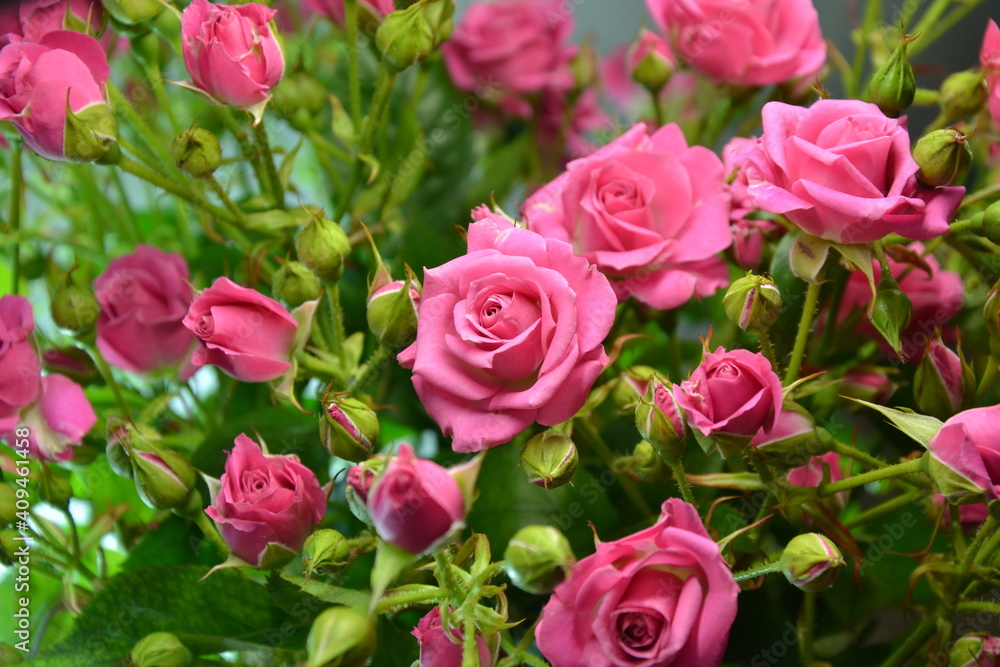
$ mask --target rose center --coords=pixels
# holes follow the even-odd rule
[[[523,295],[516,292],[510,293],[495,293],[491,294],[481,301],[476,317],[481,330],[490,334],[497,339],[508,340],[518,336],[540,318],[542,313],[539,305]]]
[[[662,620],[640,612],[631,611],[620,614],[617,620],[617,629],[619,638],[624,645],[633,650],[640,650],[650,648],[656,641],[662,628]]]
[[[244,491],[252,496],[258,495],[266,491],[269,486],[269,482],[267,474],[259,470],[253,470],[244,472],[241,485]]]
[[[214,333],[214,321],[211,315],[206,314],[199,317],[196,326],[196,335],[201,338],[208,338]]]
[[[732,364],[728,363],[723,363],[711,373],[711,376],[725,378],[735,378],[740,376],[740,370]]]

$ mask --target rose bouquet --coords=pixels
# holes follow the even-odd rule
[[[324,667],[715,667],[721,665],[1000,665],[1000,556],[1000,29],[983,0],[932,0],[891,7],[868,0],[854,11],[807,1],[647,0],[629,41],[599,54],[594,40],[574,38],[580,3],[541,0],[279,0],[225,4],[203,0],[23,0],[0,5],[0,155],[4,262],[0,266],[0,603],[0,663],[39,667],[249,665]],[[855,22],[846,44],[827,32],[838,12]],[[973,47],[957,66],[938,58],[964,41]]]

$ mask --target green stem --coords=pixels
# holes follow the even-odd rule
[[[873,469],[878,469],[887,467],[886,463],[852,446],[841,442],[831,437],[828,445],[832,451],[860,462]]]
[[[936,628],[936,621],[934,617],[925,617],[909,636],[905,642],[882,663],[881,667],[902,667],[927,641],[934,632]]]
[[[983,200],[988,199],[1000,193],[1000,182],[980,189],[975,192],[968,195],[963,199],[961,206],[963,208]]]
[[[928,25],[923,37],[909,46],[907,55],[911,59],[927,48],[964,18],[981,4],[983,0],[966,0],[965,2],[961,2],[948,14],[939,20],[935,21],[933,25]],[[942,3],[945,0],[937,0]]]
[[[870,36],[883,22],[883,12],[881,0],[869,0],[861,28],[860,37],[852,66],[850,79],[845,81],[846,97],[851,98],[859,98],[862,77],[864,72],[864,67],[867,60]]]
[[[358,33],[358,11],[357,0],[344,0],[345,20],[347,35],[347,43],[349,54],[348,68],[349,100],[352,120],[355,128],[359,127],[361,123],[361,102],[359,64],[359,49],[357,37]]]
[[[819,497],[824,497],[834,495],[839,492],[858,487],[876,481],[893,478],[903,475],[922,472],[925,464],[922,458],[917,458],[849,477],[845,479],[820,486],[817,491]]]
[[[150,169],[127,157],[123,156],[116,166],[125,171],[160,188],[221,219],[231,222],[235,222],[230,213],[211,204],[198,194],[186,187]]]
[[[175,135],[180,133],[181,129],[168,99],[163,85],[162,74],[158,63],[154,62],[148,65],[145,69],[147,79],[160,107],[166,114],[172,130]]]
[[[844,527],[850,529],[861,525],[895,511],[912,503],[916,502],[927,495],[925,491],[921,490],[917,490],[893,498],[867,510],[856,516],[843,522]]]
[[[835,315],[827,318],[823,334],[817,354],[817,361],[825,360],[833,344],[834,339],[834,335],[837,330],[837,319]],[[828,312],[832,314],[836,314],[840,312],[842,302],[845,295],[849,276],[848,272],[842,270],[837,273],[833,296],[830,302],[830,308]]]
[[[681,493],[683,499],[691,505],[696,507],[691,485],[687,479],[686,472],[682,462],[679,458],[677,461],[669,464],[673,470],[674,476]]]
[[[258,153],[261,155],[269,184],[269,188],[275,204],[279,208],[284,208],[284,189],[277,170],[264,124],[263,117],[253,128],[254,140]]]
[[[196,513],[191,517],[207,539],[215,546],[220,553],[228,557],[230,551],[228,546],[222,538],[215,525],[208,516],[202,511]]]
[[[1000,530],[996,530],[996,522],[994,519],[993,524],[993,533],[981,548],[979,548],[973,560],[976,565],[983,565],[992,557],[996,554],[998,548],[1000,548]],[[990,523],[991,516],[984,525],[984,527]]]
[[[757,331],[758,340],[762,352],[771,364],[776,373],[780,372],[780,368],[773,344],[769,335],[766,331]]]
[[[963,570],[968,571],[983,544],[993,533],[996,529],[997,525],[997,521],[991,514],[980,527],[975,536],[972,543],[967,547],[963,560]]]
[[[661,127],[666,124],[666,116],[664,107],[659,95],[659,91],[654,92],[650,91],[656,122]]]
[[[813,648],[815,633],[816,605],[816,592],[805,592],[802,618],[798,628],[799,650],[801,659],[804,667],[811,667],[815,659],[814,648]]]
[[[451,563],[442,549],[438,549],[434,554],[435,566],[435,573],[439,581],[446,591],[452,601],[457,604],[464,599],[465,594],[451,570]]]
[[[329,141],[314,129],[309,129],[307,135],[314,144],[318,153],[327,154],[340,161],[346,164],[352,162],[352,157],[348,152],[341,149]]]
[[[78,527],[72,514],[68,508],[60,508],[67,521],[70,535],[71,553],[75,559],[80,559],[82,556],[80,546]]]
[[[340,358],[343,366],[345,361],[345,350],[344,346],[345,336],[345,330],[343,309],[340,297],[339,285],[333,284],[327,291],[328,302],[330,306],[331,313],[330,318],[333,348],[333,352]]]
[[[745,580],[752,579],[765,575],[780,572],[780,564],[775,560],[774,562],[766,562],[734,574],[733,577],[736,582],[740,582]]]
[[[801,318],[799,324],[790,362],[784,378],[784,385],[790,385],[799,379],[799,374],[810,332],[812,320],[815,313],[819,297],[821,284],[817,283],[809,283],[807,290]]]
[[[300,366],[320,375],[324,378],[333,378],[339,381],[343,379],[340,369],[336,368],[332,365],[316,357],[305,352],[301,352],[294,357]]]
[[[605,464],[614,472],[616,468],[615,463],[615,455],[608,446],[595,426],[587,418],[574,419],[574,428],[578,428],[583,436],[596,451]],[[652,510],[640,493],[634,482],[629,478],[621,474],[616,473],[626,494],[636,508],[645,517],[653,515]]]
[[[388,365],[393,353],[392,349],[380,343],[376,350],[349,381],[348,387],[351,392],[361,391]]]
[[[261,162],[260,156],[231,110],[227,107],[219,107],[220,118],[236,139],[240,147],[243,158],[251,164],[257,181],[261,189],[267,190],[269,184],[264,166]]]
[[[154,130],[116,87],[108,81],[107,90],[116,110],[121,112],[137,132],[141,141],[155,156],[163,168],[173,173],[174,176],[179,176],[180,172],[177,168],[171,156],[159,139],[160,133]]]
[[[120,387],[114,377],[110,367],[105,360],[100,352],[96,348],[92,350],[91,356],[94,361],[96,366],[110,388],[115,399],[124,416],[129,416],[129,409],[122,393]]]
[[[18,232],[20,226],[23,179],[22,162],[22,141],[14,139],[12,147],[11,158],[10,197],[8,210],[9,224],[9,234],[15,236]],[[11,245],[12,258],[11,273],[11,294],[19,294],[20,268],[19,252],[20,242],[16,240]]]
[[[442,601],[445,597],[444,593],[439,589],[432,590],[418,591],[395,594],[389,593],[379,600],[374,609],[375,614],[383,614],[406,607],[432,603],[436,604]]]
[[[998,368],[998,361],[996,357],[991,355],[988,360],[986,369],[982,377],[978,388],[976,392],[976,403],[981,405],[984,399],[995,379]]]
[[[1000,616],[1000,604],[986,601],[965,601],[957,603],[955,611],[959,613],[969,613],[984,612]]]

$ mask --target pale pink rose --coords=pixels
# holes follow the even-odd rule
[[[194,344],[194,336],[182,323],[191,303],[193,292],[189,284],[189,272],[185,259],[178,254],[165,252],[153,246],[138,245],[134,252],[111,261],[105,271],[93,281],[94,291],[101,310],[96,326],[98,348],[109,363],[119,368],[138,373],[147,373],[174,366],[184,359]]]
[[[895,120],[884,115],[876,105],[855,100],[823,99],[806,108],[773,101],[763,107],[763,134],[758,144],[743,153],[750,194],[757,208],[786,217],[808,234],[841,243],[869,243],[894,232],[911,239],[925,239],[945,233],[964,195],[964,187],[927,188],[916,181],[917,165],[910,154],[910,140],[905,117]]]
[[[963,411],[947,420],[927,446],[931,457],[944,466],[984,491],[987,500],[1000,499],[1000,440],[996,436],[996,426],[1000,417],[1000,405]],[[951,500],[961,500],[961,492],[955,494]]]
[[[761,429],[769,430],[774,428],[782,403],[782,386],[769,361],[761,354],[743,350],[726,351],[722,346],[714,352],[705,352],[704,360],[694,371],[689,379],[675,386],[675,397],[684,410],[689,424],[706,436],[717,434],[743,436],[751,439]]]
[[[185,8],[182,16],[181,33],[184,62],[195,86],[223,104],[244,108],[254,107],[268,99],[272,88],[278,84],[284,72],[284,56],[270,23],[277,11],[260,4],[250,3],[239,5],[215,5],[203,0],[195,0]]]
[[[0,120],[11,121],[32,150],[44,157],[58,161],[71,161],[75,159],[72,150],[68,155],[66,143],[67,108],[78,115],[94,105],[106,105],[105,87],[110,71],[105,53],[100,44],[91,36],[78,32],[62,30],[45,34],[36,42],[14,41],[0,49]]]
[[[717,82],[746,86],[766,86],[816,74],[824,64],[826,57],[826,44],[821,34],[818,15],[811,0],[758,0],[739,2],[728,0],[646,0],[647,6],[656,23],[670,39],[673,51],[697,70]]]
[[[221,534],[234,555],[255,566],[269,565],[265,561],[269,546],[280,547],[280,551],[297,553],[316,524],[321,522],[326,512],[327,496],[312,471],[300,463],[295,455],[268,455],[263,453],[259,445],[242,433],[235,438],[235,445],[227,459],[221,480],[210,480],[209,489],[212,495],[212,505],[204,511],[218,526]]]
[[[375,480],[366,497],[367,510],[372,523],[381,538],[399,548],[412,553],[422,553],[432,549],[457,530],[464,526],[464,519],[468,510],[460,486],[447,469],[431,461],[418,458],[410,446],[404,443],[397,454]]]
[[[558,586],[544,609],[535,633],[538,650],[555,667],[580,667],[586,665],[605,667],[713,667],[719,665],[725,652],[729,631],[737,612],[738,587],[714,540],[708,535],[694,507],[674,497],[663,504],[660,518],[654,526],[614,542],[598,542],[596,552],[573,565],[569,578]]]
[[[459,640],[456,644],[443,629],[440,608],[435,605],[418,623],[411,633],[418,641],[420,647],[419,660],[419,667],[461,667],[463,658],[462,641],[464,634],[461,625],[450,628],[451,636]],[[490,667],[494,662],[493,657],[483,637],[477,636],[479,667]]]
[[[986,80],[987,87],[989,95],[987,105],[995,127],[1000,128],[1000,28],[994,19],[989,19],[980,52],[980,60]]]
[[[577,49],[566,42],[573,31],[572,15],[561,0],[500,0],[496,2],[475,2],[469,6],[450,39],[442,45],[442,56],[455,87],[494,103],[507,113],[526,118],[532,114],[531,96],[548,89],[568,91],[574,84],[570,63]]]
[[[341,28],[345,26],[345,15],[344,0],[302,0],[302,4],[308,9],[323,15]],[[377,20],[396,10],[393,0],[359,0],[357,4],[360,12],[366,13]]]
[[[201,343],[192,356],[191,362],[194,366],[215,365],[232,377],[245,382],[261,382],[277,379],[291,368],[290,356],[299,324],[280,303],[254,290],[237,285],[227,278],[221,277],[195,298],[182,322]]]
[[[31,335],[34,330],[33,310],[27,299],[17,295],[5,295],[0,300],[0,431],[11,431],[17,422],[21,409],[37,400],[41,387],[41,368],[37,354],[31,342]]]
[[[611,143],[590,155],[571,162],[563,174],[530,197],[525,204],[525,214],[530,229],[546,237],[571,243],[575,250],[609,276],[620,301],[632,296],[658,309],[676,308],[695,296],[707,296],[728,283],[728,270],[718,254],[732,243],[728,223],[729,201],[724,189],[723,166],[717,155],[700,146],[688,147],[678,126],[670,123],[649,136],[644,125],[637,125]]]
[[[19,14],[21,33],[27,41],[36,42],[46,33],[64,30],[75,30],[92,35],[100,33],[104,19],[104,11],[100,0],[22,0],[19,4]]]
[[[617,299],[606,278],[573,252],[571,245],[515,226],[504,217],[478,209],[468,231],[468,253],[434,269],[426,269],[415,343],[398,354],[400,365],[413,370],[413,385],[428,412],[445,434],[453,437],[452,447],[459,452],[477,451],[507,442],[535,421],[549,427],[571,418],[582,406],[595,380],[609,362],[602,343],[613,323]]]
[[[23,409],[15,425],[9,425],[9,421],[0,420],[0,425],[7,433],[0,432],[0,437],[6,437],[9,444],[16,428],[28,428],[28,447],[31,455],[46,461],[66,461],[73,458],[73,447],[80,444],[88,431],[95,425],[97,418],[81,387],[65,376],[53,374],[41,378],[40,389],[37,401]]]

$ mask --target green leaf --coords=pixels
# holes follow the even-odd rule
[[[854,398],[843,397],[878,411],[888,418],[897,428],[925,447],[927,446],[943,425],[941,421],[933,417],[887,407]]]

